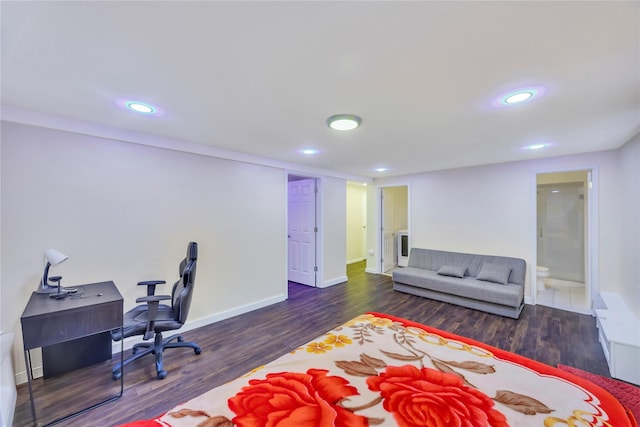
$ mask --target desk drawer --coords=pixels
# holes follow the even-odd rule
[[[123,319],[123,301],[119,300],[91,306],[74,309],[72,313],[66,312],[55,312],[21,319],[22,325],[24,345],[25,350],[63,342],[106,331],[121,327]]]

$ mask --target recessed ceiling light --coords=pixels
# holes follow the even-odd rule
[[[528,103],[537,99],[544,95],[546,92],[546,88],[542,86],[529,86],[527,87],[523,87],[503,93],[495,98],[491,101],[491,106],[495,108],[509,108],[521,103]]]
[[[300,153],[306,155],[313,155],[318,153],[318,151],[317,149],[307,148],[305,149],[303,149],[299,150]]]
[[[328,118],[327,121],[328,126],[335,130],[342,130],[340,131],[352,130],[358,127],[362,122],[361,118],[355,115],[351,114],[337,114],[339,115],[334,115]]]
[[[513,104],[525,101],[530,98],[534,96],[534,92],[532,91],[522,91],[507,96],[507,97],[503,99],[506,104]]]
[[[373,169],[377,172],[385,172],[389,170],[388,168],[384,167],[381,167]]]
[[[131,112],[144,116],[151,117],[163,117],[165,113],[162,108],[148,103],[139,101],[134,98],[123,98],[114,99],[116,106],[121,109],[130,113]]]
[[[133,111],[145,114],[152,114],[156,112],[156,109],[152,106],[151,105],[136,101],[126,102],[127,109],[128,108]]]
[[[523,147],[524,150],[539,150],[544,148],[548,146],[550,144],[541,143],[537,143],[539,144],[534,144],[527,146]]]

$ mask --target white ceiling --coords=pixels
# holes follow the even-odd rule
[[[318,2],[114,1],[108,2],[2,1],[2,105],[221,148],[355,176],[375,177],[619,148],[640,131],[640,1],[566,1]],[[544,95],[531,102],[504,108],[491,105],[504,92],[527,86],[544,87]],[[326,127],[326,117],[339,113],[353,113],[362,116],[362,127],[342,134]],[[155,103],[164,113],[150,118],[124,111],[116,104],[124,98]],[[553,144],[543,151],[522,151],[523,146],[540,142]],[[309,158],[296,151],[309,146],[321,151]],[[372,171],[381,165],[391,169],[383,174]]]

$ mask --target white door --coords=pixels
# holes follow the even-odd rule
[[[316,184],[315,179],[304,179],[288,182],[288,280],[294,282],[310,286],[316,286]]]

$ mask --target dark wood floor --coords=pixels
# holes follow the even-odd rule
[[[196,356],[190,349],[173,349],[165,353],[165,367],[168,371],[167,379],[156,380],[152,356],[143,358],[125,368],[125,390],[122,398],[60,424],[67,426],[111,426],[138,419],[151,418],[214,387],[229,381],[260,365],[264,364],[358,315],[368,311],[378,311],[406,318],[447,331],[472,338],[553,366],[560,363],[609,377],[606,361],[597,338],[595,318],[542,306],[526,306],[518,320],[488,314],[393,291],[390,277],[365,273],[363,262],[348,266],[348,282],[325,289],[313,288],[289,283],[289,300],[274,305],[184,333],[185,340],[196,341],[202,348],[202,355]],[[38,401],[39,420],[54,419],[58,410],[68,410],[72,403],[95,395],[109,383],[109,364],[82,373],[81,384],[67,387],[70,374],[52,379],[34,381],[38,390],[47,387]],[[27,386],[19,385],[14,427],[32,425]],[[65,387],[70,388],[76,397],[62,393]],[[111,390],[118,383],[111,381]]]

